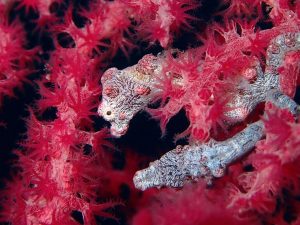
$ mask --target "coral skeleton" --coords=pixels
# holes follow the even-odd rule
[[[262,120],[249,125],[249,126],[239,133],[227,140],[220,142],[212,140],[205,144],[193,144],[184,146],[180,146],[164,155],[158,160],[150,164],[149,167],[136,173],[133,180],[136,188],[143,190],[152,187],[170,186],[171,187],[181,187],[189,179],[196,179],[200,177],[205,177],[210,184],[212,177],[219,177],[223,176],[225,168],[237,159],[248,153],[264,135],[264,128]],[[158,75],[162,73],[162,62],[167,55],[163,53],[157,56],[149,55],[144,56],[136,65],[120,70],[113,68],[107,70],[103,75],[101,80],[103,87],[103,99],[101,104],[98,109],[98,113],[104,117],[104,119],[111,122],[111,134],[117,137],[125,134],[128,128],[130,121],[137,112],[146,108],[149,103],[160,93]],[[232,110],[225,112],[226,122],[231,124],[243,121],[249,113],[251,113],[259,103],[269,101],[280,108],[288,108],[295,115],[297,114],[298,106],[293,100],[280,92],[280,86],[278,69],[282,66],[286,54],[300,49],[300,32],[295,33],[285,33],[277,36],[270,43],[267,50],[266,66],[264,74],[259,63],[255,68],[257,76],[255,81],[246,85],[242,83],[238,85],[239,92],[227,104]],[[177,85],[182,85],[182,77],[179,75],[171,81]],[[166,76],[170,76],[167,70]]]

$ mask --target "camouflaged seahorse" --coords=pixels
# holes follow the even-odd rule
[[[218,142],[211,140],[208,144],[198,145],[188,145],[184,147],[178,147],[174,150],[167,153],[144,170],[138,171],[134,177],[134,182],[137,188],[144,190],[150,187],[159,187],[164,186],[179,187],[183,185],[185,181],[191,178],[205,177],[209,180],[213,177],[220,177],[224,173],[224,169],[231,163],[238,158],[244,155],[252,149],[257,141],[263,137],[263,124],[259,121],[251,124],[242,132],[227,140],[222,142]],[[99,107],[98,112],[105,119],[111,123],[111,134],[118,137],[126,133],[130,121],[137,112],[144,109],[160,91],[157,87],[158,82],[157,78],[162,71],[162,63],[164,59],[164,54],[156,56],[150,55],[145,56],[135,65],[122,70],[118,70],[114,67],[105,72],[101,80],[103,87],[102,103]],[[238,86],[239,92],[228,103],[228,107],[232,109],[226,112],[227,122],[232,124],[244,120],[247,115],[255,108],[258,103],[266,101],[270,101],[279,106],[285,108],[289,108],[291,112],[295,114],[298,108],[294,101],[287,96],[280,93],[278,69],[283,65],[285,55],[289,52],[300,50],[300,32],[281,34],[272,40],[267,50],[266,67],[264,74],[258,63],[255,68],[257,74],[255,83],[239,84]],[[174,83],[181,85],[180,80],[174,80]]]
[[[130,121],[136,113],[144,109],[157,95],[160,91],[157,87],[159,83],[157,79],[160,75],[162,71],[162,66],[164,58],[164,54],[160,54],[156,56],[149,54],[143,57],[137,64],[122,70],[115,68],[108,69],[103,75],[101,80],[103,88],[102,97],[102,102],[98,109],[98,114],[111,123],[111,134],[118,137],[126,133]],[[241,83],[238,87],[239,90],[227,104],[229,110],[225,112],[226,122],[232,124],[243,121],[251,111],[255,108],[258,103],[265,101],[267,91],[272,88],[279,88],[279,82],[278,69],[281,65],[287,52],[294,51],[300,48],[300,33],[287,33],[279,36],[272,40],[267,50],[267,57],[265,74],[258,63],[254,69],[256,70],[256,82],[247,84]],[[174,84],[181,85],[180,78],[174,78]]]
[[[124,134],[127,130],[130,121],[137,112],[145,108],[151,100],[156,95],[156,90],[154,87],[155,80],[154,79],[154,74],[158,74],[161,70],[161,62],[159,62],[159,58],[152,55],[145,55],[138,63],[138,64],[127,68],[123,70],[119,70],[115,68],[108,69],[102,76],[101,80],[103,88],[102,97],[102,102],[98,109],[98,112],[103,118],[111,123],[111,134],[118,137]]]

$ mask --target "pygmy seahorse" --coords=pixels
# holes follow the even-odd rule
[[[102,96],[102,101],[98,109],[98,114],[111,123],[111,134],[117,137],[125,134],[128,128],[130,121],[136,113],[142,110],[158,95],[160,91],[157,87],[159,82],[158,78],[161,77],[163,60],[164,62],[165,54],[162,53],[157,56],[149,54],[145,55],[137,64],[122,70],[115,68],[108,69],[102,76],[101,81],[103,87]],[[265,74],[258,64],[255,69],[257,74],[256,82],[247,85],[239,84],[238,87],[239,90],[227,104],[229,110],[225,112],[226,122],[233,124],[244,120],[247,115],[255,108],[257,104],[265,100],[267,91],[272,88],[279,88],[279,82],[278,69],[281,65],[287,52],[299,50],[300,46],[300,33],[286,33],[278,36],[272,40],[267,50],[267,56]],[[180,77],[173,80],[174,84],[181,85]]]
[[[183,185],[186,180],[190,178],[194,179],[203,176],[209,180],[213,177],[219,177],[223,175],[225,170],[228,165],[251,150],[255,145],[257,141],[263,137],[263,123],[259,121],[249,125],[247,128],[228,140],[222,142],[218,142],[211,140],[206,144],[195,144],[182,147],[180,146],[162,156],[162,158],[150,164],[148,168],[137,172],[134,178],[134,182],[137,188],[144,190],[150,187],[157,187],[164,186],[179,187]],[[130,121],[136,113],[143,109],[158,95],[160,91],[157,87],[159,75],[162,73],[162,66],[165,55],[163,54],[156,56],[150,54],[144,56],[136,65],[120,70],[113,68],[107,70],[103,75],[101,81],[103,86],[102,101],[97,111],[103,118],[111,123],[111,134],[118,137],[126,133]],[[244,120],[247,115],[255,108],[258,103],[266,101],[270,101],[282,108],[289,108],[292,113],[296,115],[298,107],[294,101],[280,92],[279,76],[278,69],[283,65],[287,52],[298,51],[300,48],[300,32],[296,33],[288,33],[279,35],[270,42],[267,51],[266,66],[264,74],[259,64],[255,68],[257,75],[256,81],[247,85],[237,85],[240,90],[227,104],[232,109],[224,113],[228,121],[233,124]],[[181,85],[180,78],[174,81],[177,85]]]

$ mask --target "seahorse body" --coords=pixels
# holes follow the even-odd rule
[[[164,155],[159,159],[150,164],[148,168],[136,172],[134,179],[134,183],[136,187],[142,190],[152,187],[170,186],[171,187],[181,187],[188,179],[197,179],[204,176],[208,181],[213,177],[219,177],[223,176],[225,170],[228,165],[248,152],[255,146],[256,142],[263,137],[263,122],[257,121],[246,128],[242,131],[226,141],[219,142],[212,140],[205,144],[196,144],[180,146]],[[161,91],[157,88],[159,83],[159,76],[162,72],[162,66],[164,58],[163,54],[157,56],[149,55],[144,56],[136,65],[127,68],[123,70],[118,70],[115,68],[108,69],[103,75],[101,80],[103,87],[102,103],[99,107],[98,112],[105,119],[111,122],[111,134],[118,137],[126,133],[130,121],[136,113],[144,109]],[[281,34],[272,40],[267,50],[266,66],[264,74],[259,64],[255,65],[256,75],[256,81],[245,85],[242,83],[237,86],[239,90],[227,104],[229,110],[225,112],[227,122],[232,124],[244,120],[247,115],[261,102],[270,101],[280,108],[288,108],[294,115],[299,113],[299,106],[291,99],[280,92],[279,75],[278,69],[283,65],[287,53],[300,50],[300,32]],[[174,78],[174,83],[181,85],[180,78]]]
[[[156,56],[149,54],[143,57],[136,65],[120,70],[113,68],[108,69],[103,75],[101,80],[103,87],[102,98],[102,102],[97,111],[103,118],[111,123],[111,134],[118,137],[126,133],[130,121],[136,113],[142,110],[159,94],[160,90],[157,88],[159,83],[158,79],[161,75],[162,71],[162,66],[165,55],[163,53]],[[258,103],[265,101],[267,91],[274,88],[280,90],[278,69],[282,66],[286,54],[291,51],[295,51],[300,49],[300,32],[296,33],[289,33],[280,35],[272,40],[267,50],[266,68],[264,74],[259,64],[255,68],[257,76],[255,83],[240,83],[236,92],[227,104],[228,110],[224,112],[225,122],[232,124],[243,121],[252,110],[256,107]],[[181,86],[180,77],[175,77],[173,82]]]

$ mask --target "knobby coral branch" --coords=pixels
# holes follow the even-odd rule
[[[150,166],[140,171],[137,171],[133,179],[136,187],[141,190],[145,190],[151,187],[160,187],[164,186],[175,187],[182,187],[188,180],[203,177],[210,183],[212,177],[222,177],[224,174],[227,166],[246,154],[255,147],[256,143],[264,136],[264,123],[260,120],[251,124],[246,128],[231,138],[219,142],[211,139],[207,144],[194,144],[183,146],[178,146],[173,150],[166,153],[160,159],[150,163]],[[291,99],[287,96],[282,94],[278,91],[270,90],[267,96],[267,101],[271,102],[279,108],[287,108],[295,115],[298,113],[299,109],[298,105]]]
[[[195,144],[183,146],[178,146],[173,150],[166,153],[160,159],[150,163],[149,167],[138,172],[137,171],[133,179],[137,189],[144,190],[151,187],[160,187],[164,186],[175,187],[182,187],[187,180],[192,179],[197,179],[200,177],[205,177],[210,182],[211,177],[221,177],[224,173],[226,166],[240,156],[248,152],[263,135],[263,129],[262,122],[260,121],[250,125],[244,130],[242,132],[227,140],[222,142],[217,142],[212,140],[208,143],[203,145]]]

